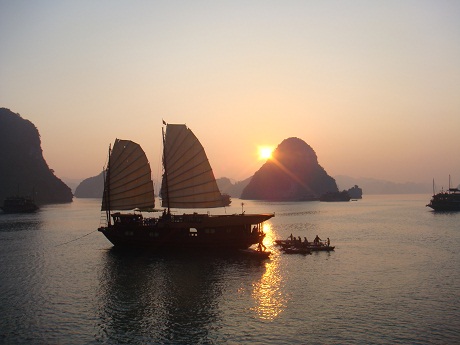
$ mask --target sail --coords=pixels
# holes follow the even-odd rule
[[[102,211],[113,210],[131,210],[137,208],[143,210],[152,209],[154,206],[154,193],[150,167],[146,155],[140,146],[132,141],[116,139],[110,155],[108,167],[106,172],[104,192],[102,206]]]
[[[164,172],[162,184],[162,206],[176,208],[209,208],[225,206],[224,200],[219,190],[211,167],[203,147],[191,130],[184,125],[180,124],[168,124],[166,128],[166,132],[164,140],[164,149],[163,158]]]

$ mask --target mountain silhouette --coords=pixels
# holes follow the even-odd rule
[[[228,178],[224,177],[216,179],[217,184],[221,193],[224,193],[230,195],[231,197],[240,198],[242,192],[251,180],[252,176],[242,181],[239,181],[234,183]]]
[[[287,201],[317,200],[323,194],[330,192],[338,192],[336,181],[319,165],[317,156],[315,152],[309,145],[299,138],[291,137],[283,141],[275,150],[272,156],[254,175],[249,183],[244,189],[241,196],[242,199],[260,200]]]
[[[40,137],[38,130],[33,123],[25,119],[6,108],[0,108],[0,197],[0,203],[7,197],[15,195],[33,197],[38,204],[71,202],[73,197],[71,189],[61,180],[54,175],[54,171],[48,167],[42,153]]]
[[[76,187],[75,192],[75,197],[80,198],[102,198],[103,194],[104,184],[104,176],[102,171],[99,175],[85,179]]]

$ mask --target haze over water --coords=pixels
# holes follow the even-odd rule
[[[304,202],[296,203],[269,203],[244,201],[244,212],[275,212],[276,216],[265,223],[266,244],[273,252],[271,259],[261,262],[242,256],[209,255],[125,253],[114,250],[102,234],[93,231],[99,226],[100,201],[79,199],[70,204],[44,206],[38,213],[29,215],[0,215],[0,343],[13,344],[121,344],[233,344],[237,343],[284,344],[314,343],[321,344],[451,344],[460,342],[460,278],[459,229],[460,213],[435,213],[425,207],[430,195],[395,195],[389,196],[366,196],[357,202],[339,203]],[[291,234],[312,239],[317,234],[323,238],[330,237],[336,251],[303,256],[281,254],[271,244],[274,239],[286,237]],[[226,209],[227,213],[241,212],[240,200],[233,198],[233,206]]]

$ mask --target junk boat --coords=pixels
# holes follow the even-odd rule
[[[434,181],[433,182],[433,195],[430,201],[426,206],[431,208],[436,211],[460,211],[460,192],[459,188],[450,188],[450,177],[449,175],[449,189],[446,191],[442,191],[436,194],[435,192]]]
[[[32,213],[39,209],[38,208],[33,199],[28,198],[19,196],[14,196],[8,197],[4,200],[3,206],[1,208],[4,213]]]
[[[343,202],[350,201],[351,197],[348,191],[344,190],[340,192],[328,192],[320,196],[319,200],[323,202]]]
[[[215,215],[197,212],[178,214],[171,212],[171,208],[188,209],[205,209],[225,206],[228,202],[227,198],[220,193],[211,167],[203,147],[191,130],[182,124],[167,124],[163,121],[163,168],[162,185],[160,193],[163,210],[157,217],[144,218],[142,211],[155,211],[155,201],[150,166],[145,154],[140,145],[131,141],[116,139],[113,148],[109,148],[109,158],[104,179],[104,191],[101,210],[106,212],[106,224],[98,229],[115,247],[161,249],[240,250],[262,242],[265,236],[262,230],[263,222],[273,217],[274,213],[258,214],[249,214]],[[122,211],[133,211],[126,214]]]

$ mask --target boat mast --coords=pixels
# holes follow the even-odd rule
[[[169,190],[168,177],[166,160],[165,141],[165,136],[164,127],[162,127],[163,145],[163,158],[164,178],[164,186],[165,190],[167,205],[168,210],[167,214],[169,215],[170,213],[170,209]],[[167,124],[163,119],[163,124],[167,126]]]
[[[104,175],[104,184],[105,188],[104,189],[106,204],[106,214],[107,222],[109,226],[111,225],[110,212],[110,171],[111,151],[111,144],[109,144],[109,150],[108,154],[109,154],[108,162],[106,170],[106,172]]]

